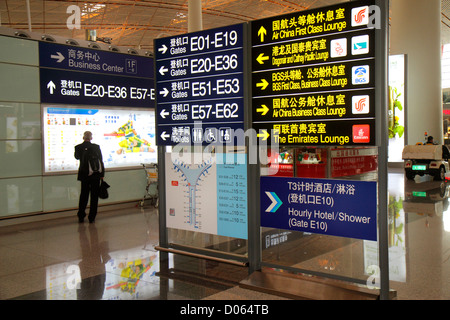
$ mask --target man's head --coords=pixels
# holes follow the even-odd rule
[[[86,141],[91,141],[92,139],[92,132],[88,131],[85,131],[83,136],[83,140]]]

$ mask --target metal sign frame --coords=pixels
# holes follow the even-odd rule
[[[376,4],[370,8],[375,10],[375,33],[375,105],[375,142],[371,145],[378,148],[378,178],[377,185],[378,209],[378,242],[380,271],[379,275],[380,299],[390,299],[389,280],[388,239],[388,212],[387,177],[388,173],[387,164],[388,133],[387,128],[387,87],[388,71],[387,67],[388,51],[388,3],[384,0],[360,1],[365,5]],[[249,274],[262,269],[265,264],[262,260],[261,242],[260,191],[260,164],[258,160],[258,163],[252,164],[248,162],[248,232],[248,261],[240,261],[248,266]],[[168,242],[166,223],[166,194],[161,191],[160,196],[159,216],[160,226],[159,239],[162,261],[166,260],[171,246]],[[250,76],[245,76],[251,73],[250,67],[253,59],[250,53],[249,42],[252,36],[252,23],[250,22],[244,29],[244,60],[246,60],[247,68],[244,72],[244,81],[247,89],[252,87],[252,81]],[[159,184],[160,190],[165,190],[165,178],[164,173],[167,165],[165,161],[166,146],[158,145],[158,163],[160,175]],[[252,128],[253,109],[247,106],[244,110],[244,125],[246,129]],[[206,252],[206,257],[232,259],[228,254]],[[321,276],[352,282],[361,282],[345,277],[321,274]],[[244,104],[251,107],[252,97],[247,96],[244,100]],[[187,249],[182,251],[192,255],[194,250]],[[298,271],[308,273],[306,269]],[[183,253],[179,251],[175,253]]]

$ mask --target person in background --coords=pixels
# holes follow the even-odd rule
[[[81,191],[79,201],[79,208],[77,214],[79,222],[82,223],[86,215],[85,211],[87,206],[88,200],[90,195],[90,206],[88,218],[90,223],[94,223],[97,213],[100,184],[104,177],[105,173],[101,150],[99,145],[91,143],[92,137],[92,133],[89,131],[85,131],[83,137],[84,142],[75,146],[75,157],[79,162],[79,166],[77,180],[81,181]]]
[[[428,136],[426,144],[429,145],[434,145],[435,143],[434,144],[434,140],[433,136]]]

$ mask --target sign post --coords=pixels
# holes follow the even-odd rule
[[[251,22],[252,58],[252,125],[259,133],[260,142],[271,139],[283,147],[311,146],[332,147],[378,147],[378,178],[376,182],[321,179],[260,177],[261,227],[277,228],[368,240],[378,241],[380,262],[379,285],[381,299],[389,299],[389,283],[387,245],[387,117],[386,113],[387,99],[387,7],[384,1],[359,0],[326,7],[268,18]],[[352,197],[358,194],[358,199]]]
[[[175,171],[187,181],[189,205],[185,202],[184,214],[174,227],[195,231],[207,226],[208,233],[224,235],[214,229],[213,223],[201,220],[195,198],[200,188],[207,188],[214,195],[205,201],[201,195],[201,206],[210,205],[218,190],[209,179],[223,169],[211,165],[202,155],[202,161],[194,167],[181,163],[165,160],[165,146],[182,146],[182,150],[197,150],[206,145],[222,144],[232,146],[236,140],[235,132],[251,127],[257,131],[258,144],[265,145],[269,141],[283,147],[314,146],[339,148],[346,147],[370,147],[378,149],[378,181],[358,181],[325,179],[260,177],[259,164],[245,163],[246,172],[227,167],[238,173],[237,181],[239,188],[228,189],[228,170],[220,174],[223,194],[235,189],[237,194],[243,192],[244,175],[248,177],[247,196],[247,206],[259,211],[255,214],[230,220],[237,222],[248,221],[248,259],[251,271],[256,271],[264,264],[261,259],[261,227],[277,228],[374,241],[378,241],[380,262],[380,295],[382,299],[389,299],[389,285],[387,243],[387,92],[387,5],[382,0],[357,0],[326,7],[267,18],[250,22],[247,44],[247,24],[226,27],[155,40],[155,57],[157,112],[157,136],[159,147],[160,189],[173,191],[160,206],[160,245],[168,248],[166,228],[178,215],[180,211],[176,204],[181,179],[176,178]],[[243,91],[250,77],[251,104]],[[234,194],[236,209],[244,203],[243,198]],[[229,211],[223,210],[221,216],[229,222]],[[245,57],[246,46],[251,46],[251,54]],[[226,198],[221,208],[227,208],[230,198]],[[231,231],[233,227],[232,223],[221,230]],[[242,231],[230,235],[244,238]]]
[[[376,0],[374,9],[378,10],[377,22],[379,27],[376,31],[376,68],[377,76],[376,81],[377,95],[376,116],[379,121],[377,121],[377,145],[379,150],[378,191],[379,210],[378,235],[379,264],[380,272],[380,299],[384,300],[388,300],[390,296],[389,283],[389,249],[388,239],[389,235],[388,216],[388,140],[388,119],[386,106],[388,105],[388,52],[389,48],[388,33],[388,25],[389,9],[386,1],[380,0]]]
[[[245,47],[247,24],[239,24],[226,27],[196,32],[155,40],[155,57],[157,112],[157,132],[156,136],[162,157],[158,159],[160,166],[160,188],[165,191],[166,201],[160,208],[160,217],[164,217],[160,224],[161,249],[165,250],[178,245],[168,243],[166,229],[171,228],[248,240],[248,216],[247,157],[243,135],[244,130],[248,125],[244,122],[248,117],[245,110],[247,96],[245,92],[247,77],[247,62],[245,58]],[[182,248],[186,251],[198,251],[198,248]],[[168,146],[173,147],[171,153],[164,152]],[[226,254],[217,253],[225,258]],[[240,260],[249,260],[243,256]]]

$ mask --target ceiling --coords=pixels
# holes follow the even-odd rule
[[[31,32],[39,33],[79,40],[85,40],[86,29],[96,30],[97,38],[111,38],[112,45],[153,51],[153,39],[185,33],[188,31],[187,17],[188,13],[188,0],[93,0],[75,1],[53,0],[0,0],[0,25],[4,27],[29,31],[28,8],[28,2],[30,11]],[[208,29],[235,24],[277,15],[340,3],[349,0],[202,0],[203,24],[203,29]],[[442,9],[441,22],[443,43],[450,43],[450,0],[442,0]],[[67,12],[68,7],[75,4],[81,11],[81,29],[68,29],[67,20],[71,21],[72,11]]]

